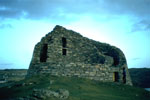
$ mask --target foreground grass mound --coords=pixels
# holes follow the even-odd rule
[[[150,96],[150,92],[145,91],[144,89],[115,83],[104,83],[87,79],[85,79],[74,77],[59,77],[47,75],[35,76],[12,84],[5,87],[0,88],[0,100],[10,100],[8,99],[14,100],[18,100],[16,99],[22,97],[27,98],[25,97],[32,98],[33,96],[35,88],[36,89],[47,89],[53,91],[57,91],[60,89],[64,89],[69,91],[69,98],[68,96],[67,100],[149,100]],[[49,97],[51,98],[47,98],[44,100],[58,100],[60,99],[53,97]]]

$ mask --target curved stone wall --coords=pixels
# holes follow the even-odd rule
[[[106,82],[112,82],[114,81],[127,84],[132,85],[132,84],[128,71],[126,60],[124,55],[122,51],[119,49],[115,47],[108,44],[98,42],[87,38],[80,35],[80,34],[70,30],[68,30],[60,26],[56,26],[53,31],[49,33],[44,37],[41,40],[35,47],[33,55],[28,72],[27,76],[32,76],[32,75],[48,73],[54,75],[63,76],[67,76],[71,77],[75,76],[79,77],[92,79],[94,80],[98,80]]]

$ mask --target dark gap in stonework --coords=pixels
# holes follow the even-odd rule
[[[119,64],[119,58],[115,57],[113,57],[114,61],[113,65],[116,66]]]
[[[66,38],[63,37],[62,40],[62,46],[65,47],[67,46],[67,43]]]
[[[114,72],[114,77],[113,75],[114,79],[114,82],[118,82],[119,80],[119,73],[118,72]]]
[[[66,55],[67,51],[66,49],[62,49],[62,54],[65,55]]]
[[[41,49],[40,56],[40,62],[46,62],[47,58],[47,53],[48,45],[46,44],[45,43]]]
[[[126,71],[124,67],[123,69],[123,82],[125,85],[126,81]]]

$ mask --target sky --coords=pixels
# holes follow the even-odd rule
[[[124,53],[126,57],[129,68],[142,68],[146,67],[150,68],[150,44],[149,46],[150,40],[150,0],[0,0],[0,69],[17,69],[28,68],[31,60],[35,44],[39,42],[43,36],[45,36],[48,32],[52,31],[55,26],[58,25],[64,26],[65,28],[73,30],[80,33],[82,35],[91,39],[101,42],[108,43],[112,45],[116,46],[121,49]]]

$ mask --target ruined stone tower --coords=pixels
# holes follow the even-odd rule
[[[82,36],[78,33],[75,32],[71,30],[68,30],[62,27],[57,25],[53,30],[44,37],[42,38],[40,42],[36,44],[33,55],[28,72],[27,76],[33,76],[31,75],[50,73],[48,74],[59,76],[66,76],[73,77],[73,76],[91,79],[106,82],[117,82],[132,85],[127,66],[126,58],[121,50],[115,47],[108,44],[98,42],[87,38]]]

